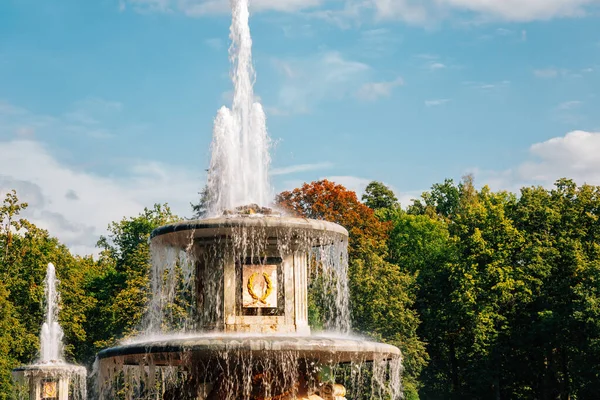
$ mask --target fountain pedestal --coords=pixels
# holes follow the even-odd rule
[[[293,334],[309,335],[307,290],[308,286],[308,270],[311,252],[315,249],[327,249],[327,255],[320,255],[332,264],[341,263],[346,250],[348,233],[343,227],[330,222],[277,216],[234,216],[193,221],[187,221],[158,228],[152,235],[153,249],[157,250],[152,262],[161,265],[173,264],[168,258],[174,253],[163,249],[184,249],[195,262],[196,322],[198,330],[232,333]],[[164,272],[158,271],[155,275],[161,276]]]
[[[332,302],[325,312],[333,329],[349,328],[347,275],[347,230],[331,222],[273,216],[237,216],[183,222],[158,228],[152,233],[153,299],[150,304],[149,327],[143,336],[122,345],[101,351],[97,356],[101,399],[113,399],[115,392],[124,393],[124,399],[150,398],[188,400],[267,400],[272,399],[345,400],[344,386],[333,384],[336,368],[344,368],[344,374],[361,386],[363,377],[360,371],[367,364],[372,365],[373,384],[368,384],[369,389],[394,379],[384,397],[399,398],[400,350],[394,346],[369,341],[342,333],[313,335],[308,324],[308,291],[310,270]]]
[[[12,370],[13,377],[18,389],[29,393],[28,400],[67,400],[72,399],[85,400],[86,396],[85,381],[87,373],[85,367],[61,363],[47,364],[30,365]]]

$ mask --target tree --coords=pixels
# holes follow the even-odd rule
[[[194,218],[204,218],[208,216],[209,209],[210,203],[210,195],[208,185],[205,185],[199,194],[200,194],[200,198],[198,204],[191,204]]]
[[[442,218],[451,218],[458,209],[461,195],[461,190],[464,185],[472,186],[472,176],[466,176],[458,187],[452,179],[447,179],[442,183],[437,183],[433,185],[431,191],[422,194],[422,201],[417,199],[409,206],[408,211],[410,214],[421,215],[425,214]]]
[[[39,345],[39,334],[44,316],[44,280],[48,263],[55,263],[57,276],[60,282],[58,288],[61,294],[59,321],[65,333],[64,341],[66,360],[76,360],[86,347],[87,334],[83,327],[87,311],[94,302],[83,289],[84,281],[94,270],[94,261],[90,258],[74,257],[70,252],[46,231],[38,228],[25,219],[20,218],[20,214],[28,205],[19,201],[16,192],[12,191],[6,197],[0,211],[3,227],[0,233],[0,243],[3,247],[0,256],[0,399],[8,395],[10,384],[10,369],[19,365],[34,362],[38,355]]]
[[[277,196],[278,203],[284,208],[299,216],[316,219],[322,219],[340,224],[348,230],[350,235],[349,268],[352,316],[355,329],[379,339],[398,345],[403,351],[405,368],[404,375],[406,394],[416,393],[418,375],[427,358],[423,343],[416,333],[419,323],[419,319],[413,307],[414,299],[414,276],[401,270],[395,265],[386,262],[387,250],[387,237],[391,224],[378,219],[374,210],[359,202],[354,192],[327,180],[308,183],[290,192],[284,192]]]
[[[343,226],[348,230],[350,237],[350,255],[356,257],[362,252],[374,251],[384,255],[386,251],[386,241],[389,224],[381,221],[376,217],[374,211],[365,205],[359,202],[355,192],[347,190],[344,186],[336,184],[327,180],[322,180],[310,183],[306,183],[300,188],[289,191],[284,191],[277,196],[276,201],[280,206],[295,215],[308,218],[325,220],[337,223]]]
[[[18,357],[20,350],[18,340],[19,336],[23,331],[16,314],[13,306],[9,299],[9,293],[4,283],[0,280],[0,400],[6,400],[10,399],[13,388],[11,370],[19,365]]]
[[[373,181],[368,184],[362,197],[362,201],[370,208],[374,210],[385,209],[393,209],[399,207],[398,200],[393,191],[387,186],[380,182]]]
[[[108,236],[101,236],[97,244],[102,250],[99,262],[101,274],[89,282],[86,288],[96,300],[96,305],[87,319],[87,331],[93,333],[91,342],[94,348],[98,349],[114,344],[117,339],[135,333],[145,312],[149,294],[150,268],[151,270],[149,241],[151,232],[158,227],[180,220],[171,211],[167,205],[156,204],[151,210],[147,208],[138,216],[111,223]]]
[[[532,388],[536,397],[542,399],[595,398],[600,384],[600,369],[597,362],[600,352],[597,344],[600,340],[600,286],[600,230],[598,221],[600,217],[600,187],[585,185],[578,187],[572,180],[563,179],[556,181],[555,188],[549,191],[541,187],[523,188],[513,214],[517,225],[523,232],[526,239],[522,254],[522,263],[528,267],[530,276],[534,283],[531,290],[536,296],[529,308],[525,309],[515,328],[520,346],[523,350],[516,354],[515,361],[527,366],[528,374],[520,380]]]

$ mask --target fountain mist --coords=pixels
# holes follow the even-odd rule
[[[49,262],[45,282],[46,310],[46,317],[42,327],[40,338],[41,343],[40,360],[41,363],[55,363],[63,361],[62,354],[62,339],[64,334],[58,322],[58,307],[59,295],[56,289],[57,282],[54,265]]]
[[[215,119],[211,149],[212,154],[208,176],[208,210],[211,215],[216,215],[225,210],[231,210],[238,206],[249,204],[269,205],[271,192],[268,177],[268,172],[270,161],[269,151],[270,143],[266,127],[266,118],[261,104],[255,101],[253,90],[255,74],[252,62],[252,40],[250,34],[248,0],[232,0],[232,24],[230,30],[230,58],[232,65],[231,75],[234,87],[232,108],[221,107]]]

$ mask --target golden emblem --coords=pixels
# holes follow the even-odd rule
[[[42,385],[42,398],[45,399],[53,399],[57,398],[57,382],[55,381],[44,381]]]
[[[255,272],[249,278],[247,284],[248,293],[254,300],[266,305],[266,300],[272,292],[273,288],[273,284],[270,276],[265,272],[262,273],[262,275],[266,284],[266,288],[262,296],[258,296],[254,289],[255,287],[255,280],[259,274]]]

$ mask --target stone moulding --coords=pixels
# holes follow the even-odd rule
[[[336,338],[313,336],[252,336],[224,335],[216,336],[199,335],[181,338],[151,339],[142,343],[131,343],[104,350],[98,353],[98,359],[121,357],[125,364],[138,365],[148,356],[158,365],[175,361],[178,355],[184,356],[188,354],[202,355],[208,359],[213,359],[223,353],[229,353],[233,356],[269,357],[278,353],[287,352],[293,353],[296,357],[317,362],[334,363],[338,364],[358,361],[385,360],[400,357],[400,351],[397,347],[383,343],[371,342],[358,338]]]

